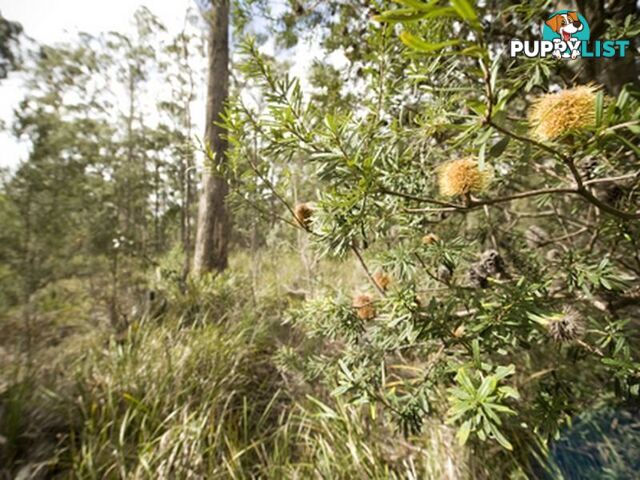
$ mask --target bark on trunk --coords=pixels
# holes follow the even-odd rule
[[[220,121],[225,102],[228,96],[229,78],[229,0],[214,0],[210,15],[210,26],[208,52],[209,60],[205,139],[217,165],[224,162],[228,143],[222,138],[224,130],[213,123]],[[222,271],[228,266],[228,242],[230,230],[230,224],[225,205],[225,201],[228,191],[226,179],[205,167],[201,196],[199,202],[194,263],[194,274],[199,275],[213,271]]]

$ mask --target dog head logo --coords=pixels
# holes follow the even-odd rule
[[[547,26],[560,35],[563,41],[567,42],[571,39],[572,35],[584,29],[584,25],[578,17],[577,12],[569,11],[563,14],[559,13],[556,13],[545,22]]]
[[[589,40],[589,27],[584,17],[576,11],[563,10],[554,13],[546,20],[543,29],[543,40],[548,41],[552,41],[554,45],[553,55],[557,58],[570,58],[574,59],[580,56],[580,48],[576,48],[583,42]]]

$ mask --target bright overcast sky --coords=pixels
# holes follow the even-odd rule
[[[0,0],[0,11],[5,18],[21,23],[27,36],[40,43],[53,43],[73,38],[80,31],[95,33],[110,31],[126,32],[131,30],[133,15],[138,7],[145,5],[165,24],[171,33],[178,33],[182,28],[188,7],[195,6],[194,0],[22,0]],[[21,79],[19,74],[13,73],[7,79],[0,81],[0,119],[10,126],[13,110],[22,97]],[[28,146],[18,145],[8,132],[0,132],[0,167],[15,166],[18,160],[25,159]]]
[[[196,6],[195,0],[0,0],[0,11],[5,18],[21,23],[26,35],[41,43],[52,43],[73,39],[78,32],[96,33],[111,31],[126,33],[133,29],[132,22],[134,13],[140,6],[145,6],[159,18],[172,34],[177,34],[182,30],[187,9]],[[7,127],[11,125],[14,109],[23,96],[20,74],[14,72],[6,79],[0,81],[0,121],[4,121]],[[0,167],[15,167],[19,161],[27,158],[28,144],[18,144],[9,132],[0,132]],[[295,59],[291,73],[295,76],[302,76],[307,73],[313,58],[322,55],[317,44],[299,44],[291,57]],[[334,65],[345,65],[345,59],[335,51],[329,59]],[[204,106],[201,112],[194,112],[195,119],[201,113],[204,117]]]

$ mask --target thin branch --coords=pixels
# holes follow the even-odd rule
[[[582,234],[589,231],[588,227],[584,227],[572,232],[568,233],[564,235],[542,242],[538,243],[538,248],[543,247],[547,245],[552,244],[566,240]]]
[[[545,144],[535,140],[529,137],[517,134],[499,125],[492,120],[494,119],[487,119],[486,124],[490,126],[504,134],[509,136],[524,143],[528,143],[542,150],[543,150],[560,159],[565,163],[570,160],[567,156],[555,149]]]
[[[583,185],[587,186],[589,185],[601,183],[606,183],[615,182],[632,178],[639,177],[640,173],[636,172],[637,173],[631,173],[614,177],[610,177],[594,179],[583,182]]]
[[[369,280],[377,290],[381,296],[386,297],[386,293],[375,280],[372,275],[370,271],[358,249],[354,244],[351,244],[351,249],[355,255],[367,276]]]
[[[494,205],[500,203],[510,202],[514,200],[536,196],[549,194],[562,193],[576,194],[579,192],[574,188],[546,188],[544,189],[540,189],[517,193],[512,195],[492,199],[480,200],[472,200],[471,204],[469,208],[473,208],[488,205]]]
[[[452,209],[463,209],[466,207],[464,205],[447,202],[425,197],[421,197],[410,194],[395,191],[382,187],[380,190],[381,193],[416,201],[422,203],[430,203],[435,205],[439,205],[445,207],[449,207]]]
[[[559,158],[570,170],[576,182],[577,188],[571,193],[576,193],[584,198],[585,200],[599,208],[599,209],[612,215],[627,220],[633,220],[640,219],[640,211],[632,212],[623,211],[604,203],[587,190],[580,174],[573,160],[567,156],[549,146],[525,136],[519,135],[503,127],[498,125],[490,119],[486,119],[486,123],[501,132],[523,142],[531,144]]]

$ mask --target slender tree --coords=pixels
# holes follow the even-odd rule
[[[230,8],[228,0],[217,0],[207,14],[209,22],[208,69],[208,83],[205,139],[210,160],[204,173],[202,190],[199,203],[194,261],[194,274],[199,275],[207,272],[225,270],[228,262],[228,242],[230,230],[230,223],[225,204],[228,188],[227,180],[217,170],[224,163],[227,147],[227,142],[223,135],[225,130],[219,125],[229,90],[229,18]]]

